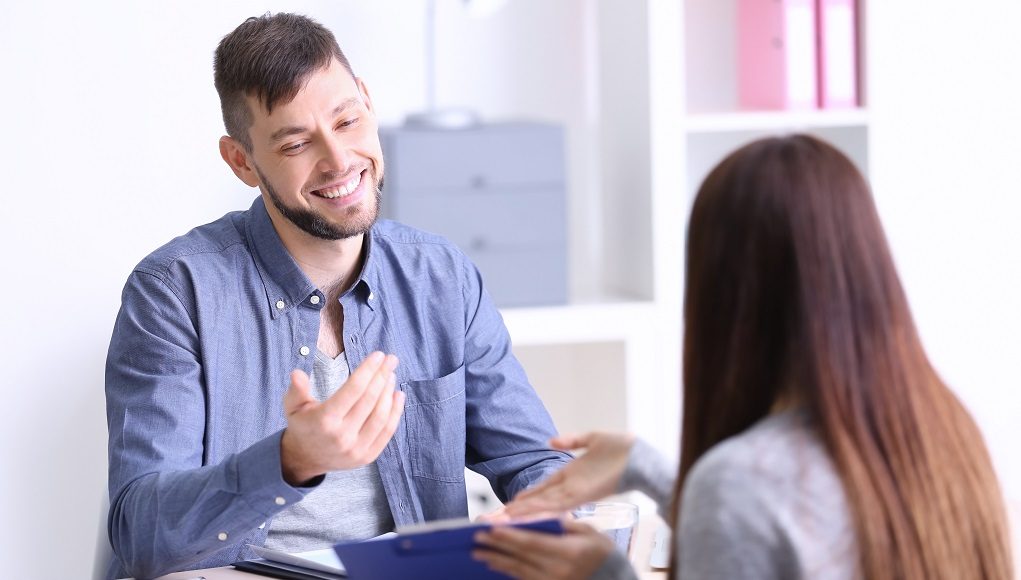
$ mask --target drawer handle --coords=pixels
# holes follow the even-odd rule
[[[470,180],[470,186],[475,189],[483,189],[487,187],[487,182],[484,176],[480,175],[474,175]]]

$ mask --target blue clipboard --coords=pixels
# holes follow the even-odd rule
[[[508,576],[491,570],[483,563],[471,558],[471,551],[476,546],[473,537],[476,532],[493,527],[486,522],[449,529],[401,534],[384,539],[361,542],[335,544],[334,549],[344,566],[350,580],[389,580],[403,578],[414,578],[418,580],[448,580],[452,579],[505,580]],[[563,529],[558,519],[547,519],[523,523],[509,524],[519,528],[554,534],[563,534]]]

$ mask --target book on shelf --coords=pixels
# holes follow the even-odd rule
[[[850,108],[858,105],[858,13],[856,0],[736,0],[737,75],[738,105],[743,110],[800,110]]]
[[[817,56],[815,0],[737,0],[738,103],[741,109],[756,110],[811,109],[817,107]]]

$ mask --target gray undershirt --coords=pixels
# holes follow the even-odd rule
[[[360,468],[327,473],[324,480],[301,501],[280,512],[270,523],[265,547],[292,553],[330,547],[342,541],[367,539],[394,530],[394,523],[376,463],[374,462]],[[312,394],[320,401],[327,399],[347,380],[350,372],[345,352],[334,360],[317,350],[311,377]]]
[[[749,429],[716,445],[697,461],[688,475],[683,492],[680,528],[674,535],[675,549],[679,550],[677,577],[687,580],[717,580],[732,579],[769,580],[804,579],[849,580],[859,577],[858,551],[846,494],[831,459],[805,410],[790,410],[765,417]],[[651,446],[639,440],[633,448],[621,488],[642,490],[659,503],[661,515],[666,513],[676,472]],[[636,573],[623,556],[615,550],[592,577],[600,580],[637,578]],[[635,562],[636,567],[645,568],[648,562]]]

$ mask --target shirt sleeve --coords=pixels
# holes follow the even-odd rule
[[[548,442],[556,433],[551,417],[528,381],[523,369],[511,351],[511,341],[501,316],[484,287],[478,269],[465,256],[463,289],[466,331],[465,347],[466,415],[466,467],[487,477],[500,500],[506,502],[520,491],[540,481],[565,464],[571,458],[568,454],[549,449]]]
[[[198,357],[200,345],[193,322],[178,293],[157,274],[137,269],[127,281],[114,328],[106,366],[106,388],[109,437],[109,486],[111,502],[108,521],[108,532],[113,550],[129,574],[149,578],[182,568],[241,540],[269,517],[302,498],[307,489],[292,488],[282,478],[280,458],[280,431],[215,465],[204,465],[206,412],[203,373]]]
[[[675,534],[675,548],[678,552],[679,577],[694,580],[710,580],[740,578],[750,580],[779,580],[796,576],[796,567],[791,565],[796,559],[775,518],[769,499],[760,486],[761,478],[753,475],[741,461],[733,461],[729,454],[710,451],[691,470],[684,486],[679,532]]]

